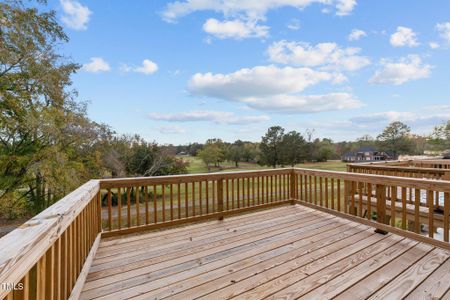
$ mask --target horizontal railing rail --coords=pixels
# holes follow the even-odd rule
[[[25,223],[21,226],[0,239],[0,299],[40,299],[44,300],[51,299],[67,299],[73,292],[86,260],[95,242],[99,240],[101,228],[99,215],[100,211],[99,192],[100,185],[98,180],[91,180]]]

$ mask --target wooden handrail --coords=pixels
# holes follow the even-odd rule
[[[431,180],[423,179],[392,176],[380,175],[368,174],[333,171],[329,171],[310,169],[304,169],[296,168],[295,171],[299,174],[306,174],[316,176],[324,176],[326,177],[344,180],[351,180],[360,182],[369,183],[389,185],[395,185],[413,188],[428,189],[433,189],[437,190],[441,192],[450,192],[450,185],[448,181],[444,180]]]
[[[174,175],[161,176],[143,177],[116,178],[104,179],[100,179],[100,187],[103,189],[109,188],[126,187],[141,185],[171,184],[208,180],[214,180],[230,178],[244,178],[260,176],[277,175],[284,171],[288,173],[293,170],[290,168],[278,168],[276,169],[270,169],[254,171],[235,171],[231,172],[209,173],[190,174]]]
[[[70,294],[93,243],[101,229],[98,221],[99,203],[98,198],[100,185],[98,180],[91,180],[66,196],[62,199],[31,219],[15,230],[0,239],[0,282],[2,286],[0,290],[0,300],[7,295],[12,297],[19,298],[26,294],[28,295],[22,299],[40,299],[67,298]],[[14,287],[19,289],[13,292],[9,290]]]

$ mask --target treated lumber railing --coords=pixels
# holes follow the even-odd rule
[[[102,197],[102,220],[104,235],[108,236],[177,224],[215,217],[222,218],[227,214],[246,211],[252,209],[283,204],[294,200],[291,196],[291,182],[292,168],[272,170],[190,175],[150,177],[121,179],[107,179],[101,181]]]
[[[399,232],[399,227],[404,231],[411,231],[420,235],[424,226],[428,227],[428,237],[442,240],[447,243],[441,245],[448,247],[449,235],[450,191],[450,182],[445,180],[420,179],[379,175],[299,169],[295,169],[295,197],[302,204],[320,209],[324,208],[328,211],[339,212],[339,216],[355,216],[360,221],[365,218],[372,225],[382,230]]]
[[[42,300],[53,299],[67,299],[71,294],[75,299],[78,289],[77,282],[84,282],[80,278],[86,270],[86,261],[99,239],[101,230],[100,223],[99,181],[91,180],[74,191],[15,230],[0,239],[0,299],[38,299]]]
[[[208,219],[222,219],[227,215],[283,204],[299,204],[375,227],[380,232],[391,232],[449,249],[450,181],[357,173],[287,168],[270,170],[172,176],[92,180],[0,240],[0,299],[58,299],[77,298],[101,237],[118,235]]]

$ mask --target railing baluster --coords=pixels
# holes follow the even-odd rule
[[[209,182],[207,179],[205,183],[206,187],[206,214],[209,214]],[[227,182],[227,211],[228,209],[228,180]]]
[[[127,227],[130,228],[131,226],[131,190],[128,186],[127,188]]]
[[[445,192],[444,195],[444,229],[443,227],[444,235],[444,240],[445,242],[449,242],[449,223],[450,205],[450,194],[449,192]]]
[[[202,215],[202,181],[199,181],[199,214]]]
[[[181,219],[181,184],[182,183],[178,182],[177,187],[177,197],[178,213],[178,219]]]
[[[196,214],[196,205],[195,188],[195,182],[192,182],[192,191],[191,189],[192,195],[192,216],[195,216]]]
[[[395,226],[396,214],[396,207],[397,191],[397,187],[395,186],[391,186],[391,190],[390,188],[391,194],[391,226]]]
[[[153,203],[154,217],[154,223],[157,224],[158,222],[158,213],[157,196],[157,189],[156,185],[153,185],[153,197],[154,205]]]
[[[144,189],[145,197],[145,222],[148,226],[149,222],[149,199],[148,186],[146,185]]]
[[[136,220],[136,225],[139,226],[140,226],[140,186],[136,186],[135,193],[135,202]]]
[[[414,230],[416,233],[420,233],[420,226],[421,228],[420,221],[420,189],[415,188],[415,196],[414,198],[415,202],[414,207],[415,205],[414,218]]]
[[[121,229],[122,225],[121,226],[122,212],[122,208],[121,204],[122,192],[120,186],[118,189],[118,201],[117,206],[118,214],[117,219],[118,217],[118,229]]]
[[[184,188],[185,192],[185,217],[188,218],[189,216],[189,211],[188,194],[188,183],[185,183],[185,190]]]
[[[434,211],[433,198],[433,194],[434,194],[432,190],[427,190],[426,193],[426,199],[428,207],[428,225],[429,237],[433,238],[434,234]]]
[[[173,200],[174,202],[173,195],[173,184],[170,184],[170,220],[173,221],[174,219],[174,212],[173,214],[174,205]]]
[[[162,222],[165,222],[166,220],[166,210],[165,206],[166,198],[166,185],[164,184],[161,185],[162,193],[161,205],[162,207]]]
[[[112,204],[111,193],[111,189],[108,189],[107,199],[108,211],[108,225],[110,232],[112,229]]]

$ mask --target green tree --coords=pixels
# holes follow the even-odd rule
[[[244,144],[241,140],[238,140],[228,147],[226,155],[228,160],[234,162],[236,167],[239,167],[239,162],[243,160],[244,158],[245,151]]]
[[[285,134],[282,139],[281,143],[280,152],[280,159],[283,165],[287,165],[294,166],[294,165],[304,161],[306,158],[306,141],[300,133],[295,131],[292,131]]]
[[[207,167],[208,168],[208,172],[212,172],[211,171],[212,166],[219,166],[219,162],[222,161],[223,158],[222,158],[224,154],[220,146],[216,143],[210,143],[205,145],[202,149],[198,151],[197,156],[200,157]]]
[[[275,168],[278,165],[282,163],[280,155],[280,151],[282,146],[282,142],[284,134],[284,129],[279,126],[273,126],[268,129],[267,133],[263,136],[260,144],[261,156],[261,162],[263,165],[267,165],[271,166]]]
[[[392,152],[396,158],[401,154],[409,154],[413,152],[414,146],[410,137],[410,133],[411,131],[410,127],[403,123],[398,121],[389,124],[377,138],[377,140],[382,150]]]
[[[67,61],[55,51],[61,43],[67,42],[67,37],[57,23],[54,11],[42,12],[32,7],[25,7],[20,0],[0,2],[0,18],[1,22],[0,39],[0,139],[1,143],[0,162],[0,182],[1,198],[21,190],[19,197],[28,197],[35,211],[39,211],[80,183],[89,171],[83,166],[83,161],[79,160],[84,148],[76,144],[85,142],[87,136],[90,140],[101,129],[85,118],[85,107],[76,103],[72,98],[77,94],[70,89],[71,82],[70,77],[77,69],[77,65]]]
[[[432,133],[429,138],[429,141],[433,148],[437,150],[446,150],[450,149],[450,120],[446,121],[448,122],[435,126]]]

